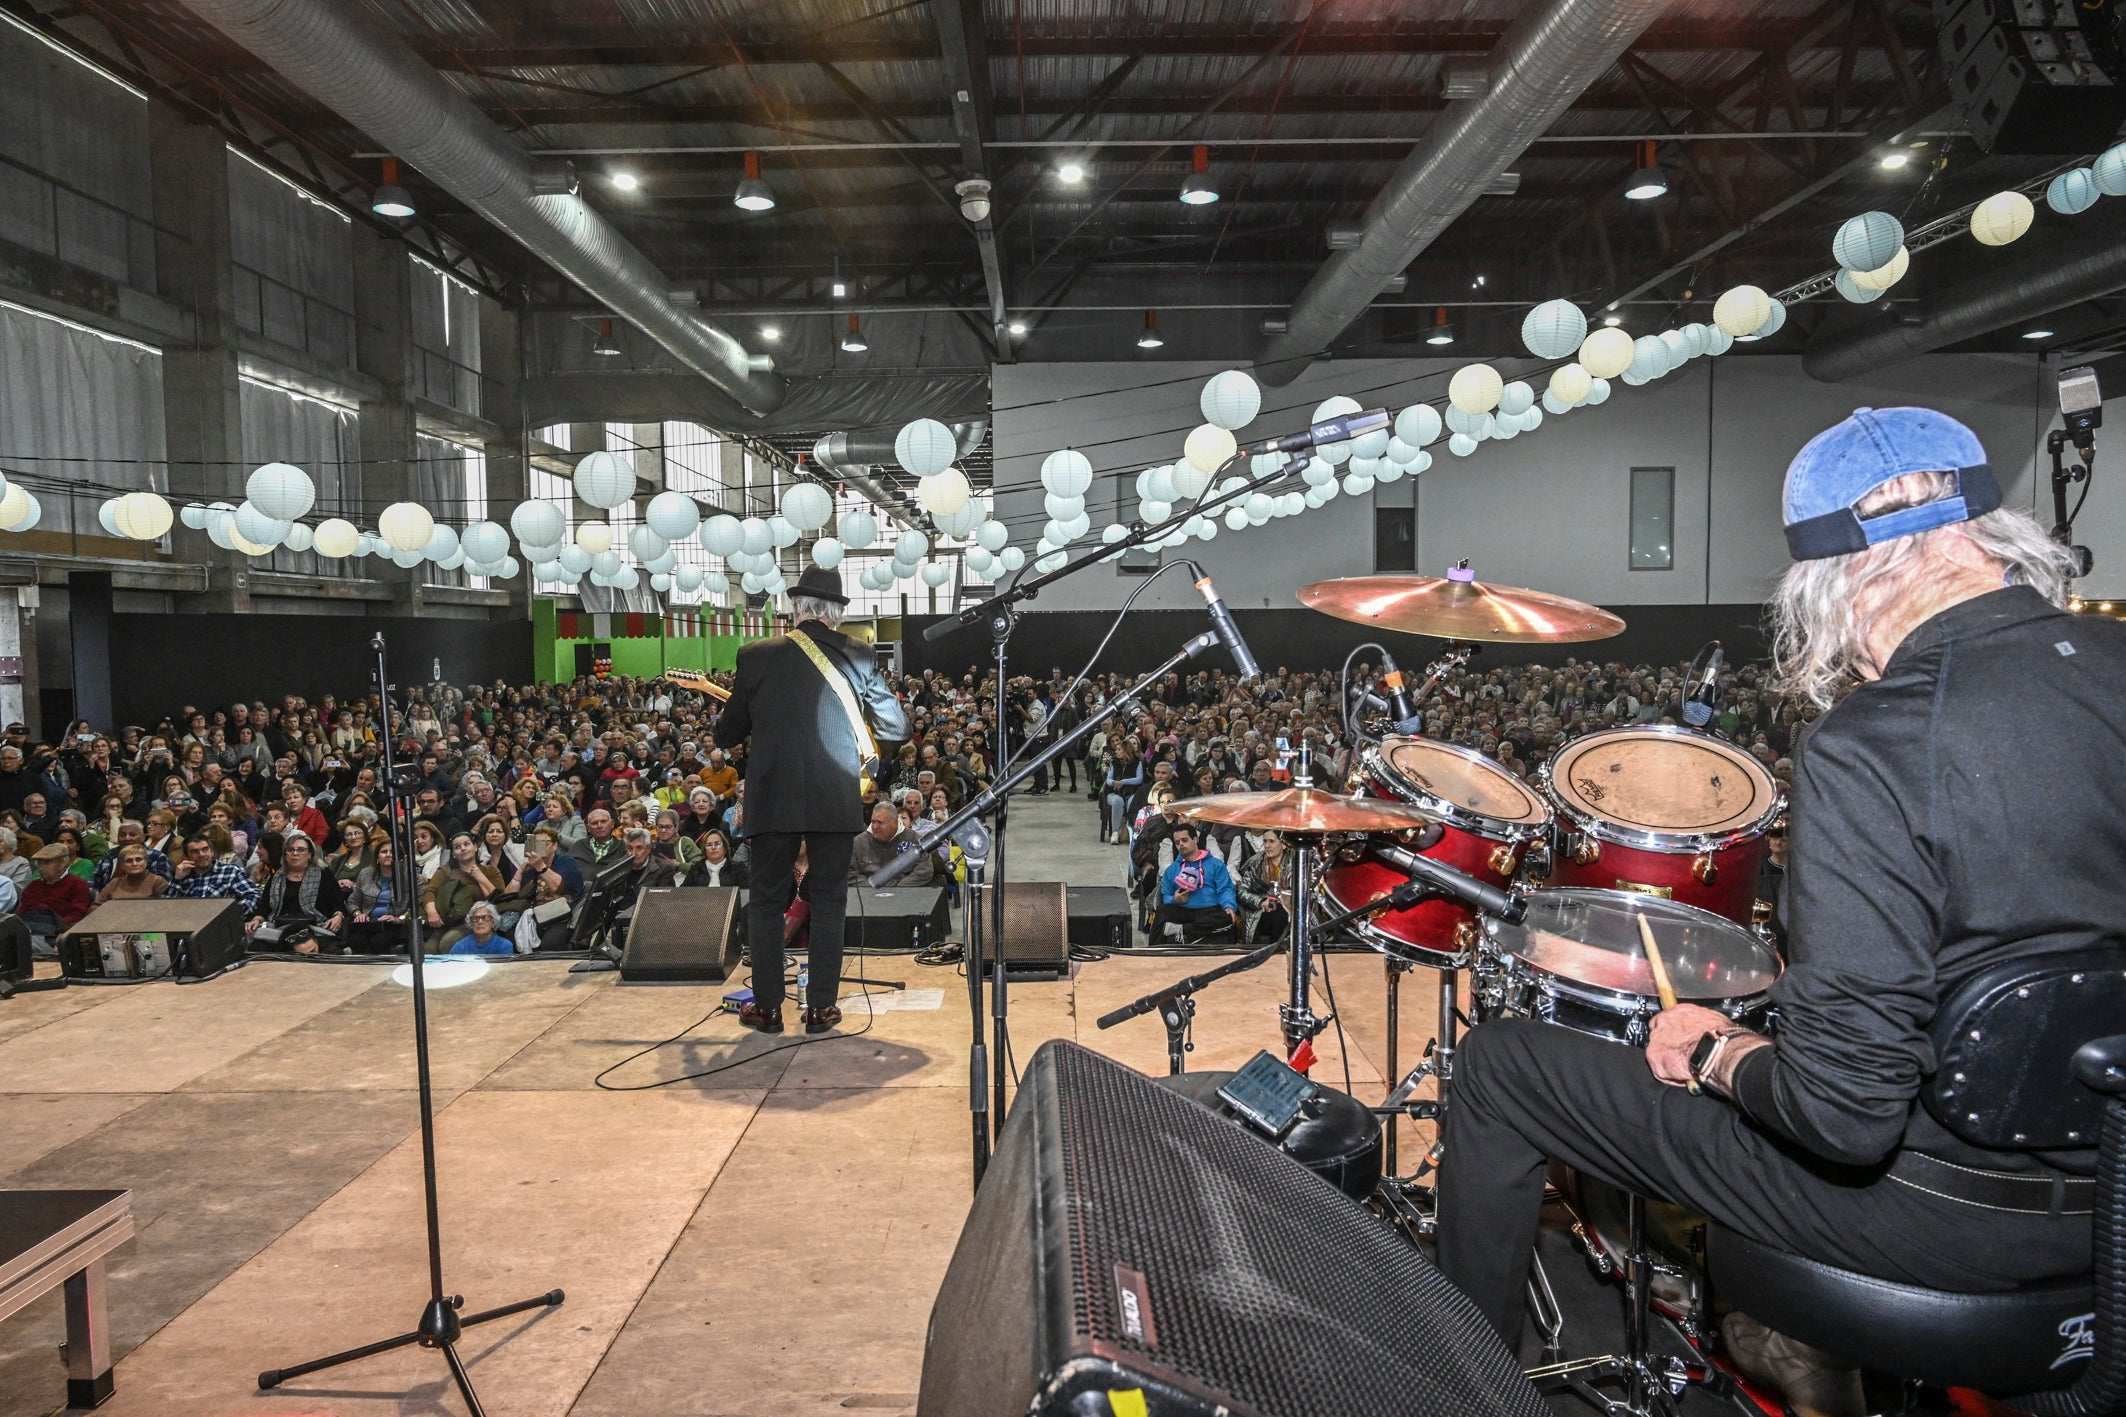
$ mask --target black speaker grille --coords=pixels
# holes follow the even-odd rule
[[[733,887],[673,887],[642,890],[624,949],[621,970],[623,979],[714,981],[726,978],[736,956],[730,937],[740,892]]]
[[[1061,882],[1011,882],[1002,888],[1003,932],[1001,946],[1002,957],[1008,961],[1066,961],[1070,951],[1066,884]]]
[[[1474,1305],[1406,1242],[1328,1183],[1242,1128],[1098,1055],[1060,1042],[1042,1049],[1055,1071],[1077,1342],[1245,1411],[1315,1417],[1380,1417],[1387,1413],[1548,1415],[1549,1409]],[[1129,1337],[1122,1321],[1117,1265],[1143,1274],[1155,1345]]]

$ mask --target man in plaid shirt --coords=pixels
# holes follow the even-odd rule
[[[246,916],[255,913],[259,889],[239,865],[218,860],[212,842],[203,835],[189,838],[185,844],[183,861],[176,867],[171,895],[189,898],[232,898],[241,902]]]

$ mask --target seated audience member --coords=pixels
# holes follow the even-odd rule
[[[424,884],[445,863],[446,855],[443,836],[439,825],[431,820],[419,819],[413,825],[416,876]]]
[[[1224,864],[1203,847],[1200,829],[1192,822],[1179,822],[1171,830],[1174,858],[1160,879],[1161,904],[1154,919],[1154,939],[1159,938],[1167,926],[1178,926],[1185,940],[1239,926],[1238,900],[1232,879]]]
[[[1244,943],[1253,946],[1284,938],[1289,926],[1289,918],[1281,896],[1284,838],[1279,835],[1264,835],[1260,849],[1248,857],[1236,889],[1244,924]]]
[[[701,857],[689,871],[683,883],[689,886],[719,886],[745,888],[749,883],[749,871],[746,862],[733,851],[731,840],[721,829],[713,828],[702,833],[697,842]]]
[[[569,848],[569,853],[576,861],[586,880],[594,880],[601,869],[624,853],[624,847],[616,832],[616,819],[613,812],[601,806],[591,808],[584,818],[586,835]]]
[[[588,835],[584,820],[567,797],[557,792],[549,795],[543,800],[541,816],[538,825],[544,825],[553,831],[563,852],[571,852],[574,846]]]
[[[371,827],[360,818],[348,817],[340,822],[337,835],[338,849],[330,853],[326,859],[327,869],[344,884],[354,882],[372,861]]]
[[[702,786],[707,789],[720,801],[726,801],[735,795],[739,782],[739,774],[729,762],[726,754],[722,748],[715,748],[710,751],[708,767],[702,772],[701,779]]]
[[[582,896],[586,885],[577,861],[560,848],[558,836],[551,828],[541,825],[527,836],[525,861],[506,888],[512,898],[529,898],[532,904],[522,909],[513,934],[521,952],[530,953],[544,946],[565,944],[571,912]]]
[[[119,867],[120,855],[125,847],[142,845],[149,870],[165,880],[173,879],[174,873],[170,860],[164,852],[147,846],[147,829],[141,823],[126,821],[120,824],[117,841],[90,873],[92,890],[101,891]]]
[[[446,952],[465,932],[464,922],[473,904],[504,888],[505,879],[499,869],[483,865],[478,858],[478,847],[469,833],[459,832],[450,839],[450,859],[427,880],[421,904],[429,952]]]
[[[655,841],[654,849],[657,855],[672,862],[681,872],[688,870],[701,859],[701,851],[697,844],[681,832],[681,813],[676,810],[667,810],[657,818],[652,828]]]
[[[97,860],[86,855],[83,834],[73,828],[61,827],[54,836],[53,843],[65,846],[69,855],[69,871],[92,885],[98,866]]]
[[[24,799],[21,812],[25,829],[41,837],[49,839],[62,824],[57,811],[43,792],[30,792]]]
[[[449,953],[459,955],[506,955],[515,953],[515,946],[511,939],[499,933],[499,914],[493,904],[482,900],[472,907],[466,916],[466,932],[452,944]]]
[[[350,886],[347,904],[352,917],[348,930],[350,946],[356,953],[373,954],[400,952],[404,949],[404,924],[408,905],[401,899],[396,872],[396,851],[388,832],[377,828],[368,851],[368,859]]]
[[[174,896],[195,899],[222,898],[239,900],[247,916],[255,913],[258,889],[241,867],[219,855],[210,827],[207,832],[193,836],[185,842],[181,860],[176,864],[171,890]]]
[[[509,824],[502,815],[491,814],[477,820],[472,833],[479,845],[479,855],[482,863],[506,877],[513,874],[522,864],[524,853],[523,842],[513,839]]]
[[[0,877],[9,881],[19,890],[31,880],[36,873],[33,863],[18,851],[18,835],[12,830],[0,826]]]
[[[87,881],[68,869],[73,859],[68,846],[56,841],[40,849],[34,857],[38,877],[21,890],[17,913],[34,936],[40,953],[56,953],[56,939],[86,915],[91,907],[91,891]]]
[[[883,800],[873,807],[867,829],[855,837],[848,880],[852,883],[865,882],[900,854],[917,850],[916,834],[904,825],[899,809]],[[936,876],[937,864],[933,857],[926,855],[898,878],[897,885],[912,887],[930,885]]]
[[[117,848],[117,868],[104,885],[95,892],[95,904],[100,905],[121,900],[157,899],[169,893],[170,881],[149,870],[146,845],[135,843]]]
[[[315,955],[323,945],[337,948],[345,922],[344,892],[337,881],[316,860],[316,846],[306,835],[291,832],[281,840],[282,865],[262,883],[252,918],[246,922],[254,943],[265,949]]]
[[[307,795],[299,782],[290,779],[281,786],[280,801],[285,808],[292,828],[301,832],[315,843],[325,841],[329,835],[329,826],[323,814],[310,804]]]

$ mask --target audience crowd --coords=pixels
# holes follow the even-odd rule
[[[401,950],[411,917],[427,949],[506,953],[571,944],[571,913],[602,878],[744,886],[745,754],[713,747],[714,699],[658,681],[584,679],[568,684],[414,687],[392,711],[402,763],[412,777],[416,890],[403,894],[384,813],[381,707],[375,696],[184,708],[163,722],[107,732],[76,722],[58,743],[30,742],[19,723],[0,736],[0,911],[14,910],[47,942],[103,901],[178,896],[240,899],[256,949]],[[1281,854],[1258,836],[1216,826],[1176,847],[1171,823],[1153,809],[1175,797],[1287,785],[1306,762],[1317,785],[1346,784],[1363,748],[1344,720],[1338,670],[1279,670],[1246,687],[1221,668],[1168,676],[1020,789],[1082,793],[1098,804],[1102,839],[1132,846],[1131,870],[1152,914],[1185,934],[1225,925],[1249,937],[1283,929],[1275,899]],[[913,736],[881,764],[851,878],[917,847],[918,822],[945,817],[1019,755],[1068,735],[1132,681],[1120,673],[1096,674],[1075,687],[1061,670],[1011,681],[1000,726],[993,678],[925,671],[892,681],[908,705]],[[1676,722],[1684,668],[1570,659],[1561,664],[1455,668],[1418,703],[1428,736],[1465,746],[1528,778],[1569,738],[1616,725]],[[1760,667],[1734,669],[1714,731],[1745,747],[1783,781],[1805,711],[1765,690]],[[916,864],[904,880],[956,890],[966,874],[956,847]]]

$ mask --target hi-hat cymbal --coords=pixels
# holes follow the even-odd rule
[[[1434,825],[1437,818],[1411,805],[1367,798],[1348,797],[1312,788],[1290,788],[1273,792],[1233,792],[1178,800],[1164,807],[1166,814],[1276,833],[1305,834],[1392,832]]]
[[[1344,578],[1313,583],[1302,588],[1297,596],[1304,605],[1340,619],[1418,635],[1483,642],[1579,642],[1610,638],[1625,629],[1624,620],[1595,606],[1539,591],[1479,583],[1465,566],[1458,566],[1445,577],[1386,575]]]

